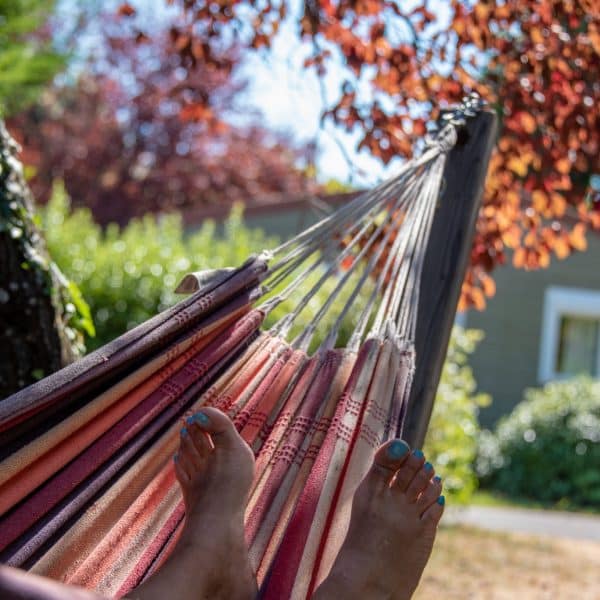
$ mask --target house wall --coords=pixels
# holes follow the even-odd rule
[[[245,214],[244,221],[249,227],[262,229],[269,235],[274,235],[279,237],[283,241],[287,240],[299,233],[319,220],[322,216],[318,216],[316,212],[309,207],[283,211],[266,212],[259,215]]]
[[[492,394],[493,404],[482,411],[480,419],[485,426],[490,426],[501,416],[508,413],[522,398],[525,388],[539,386],[538,371],[545,290],[550,286],[562,286],[595,290],[600,290],[600,236],[591,235],[587,252],[574,254],[562,261],[554,260],[549,268],[536,271],[527,271],[506,267],[499,268],[495,273],[497,292],[483,312],[469,311],[466,317],[466,327],[484,330],[485,336],[470,361],[480,390]]]

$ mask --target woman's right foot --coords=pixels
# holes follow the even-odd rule
[[[130,593],[129,598],[145,600],[172,598],[178,600],[222,599],[231,600],[252,600],[257,594],[256,578],[251,568],[244,536],[244,515],[254,470],[254,456],[248,445],[244,442],[227,416],[215,408],[204,408],[186,421],[181,433],[180,448],[175,458],[176,475],[182,488],[185,506],[185,525],[174,551],[164,565],[147,581]]]
[[[444,507],[441,479],[435,476],[431,463],[426,463],[423,454],[418,450],[411,453],[408,445],[401,440],[393,440],[381,446],[376,453],[372,467],[359,486],[354,497],[348,533],[330,573],[313,595],[313,600],[339,599],[404,600],[411,598],[418,584],[424,568],[430,556],[438,526]]]

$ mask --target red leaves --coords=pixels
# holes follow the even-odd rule
[[[125,2],[120,5],[117,10],[117,15],[123,17],[130,17],[135,15],[136,11],[134,7],[129,4],[130,3]]]
[[[415,144],[424,136],[426,122],[437,117],[438,106],[458,101],[466,90],[475,90],[497,108],[502,117],[503,130],[489,170],[484,206],[478,222],[470,269],[460,302],[482,308],[495,289],[489,273],[505,260],[507,247],[513,251],[513,264],[525,269],[548,267],[552,256],[563,258],[573,251],[585,249],[586,227],[600,227],[600,205],[585,203],[591,174],[600,172],[600,89],[597,84],[597,68],[600,51],[600,18],[593,3],[584,1],[542,0],[522,3],[485,1],[473,3],[450,0],[451,21],[448,29],[426,0],[404,3],[391,0],[306,0],[297,29],[314,50],[303,66],[314,69],[319,77],[326,77],[330,58],[340,54],[346,70],[346,81],[337,101],[322,115],[346,130],[361,133],[357,144],[385,162],[397,156],[410,156]],[[269,47],[287,2],[264,1],[259,10],[254,3],[238,0],[231,5],[243,4],[255,31],[248,44],[255,49]],[[202,43],[212,36],[225,40],[228,34],[222,14],[198,8],[196,3],[179,0],[198,31],[205,32]],[[205,52],[195,54],[195,61],[219,67],[209,44]],[[211,119],[203,107],[188,110],[195,119]],[[184,56],[189,46],[187,40],[174,41],[174,49]],[[361,93],[361,86],[369,82],[374,94]]]
[[[535,117],[529,113],[524,111],[518,112],[518,119],[522,128],[525,133],[530,134],[534,133],[537,126]]]
[[[181,119],[185,121],[206,122],[214,118],[214,113],[210,107],[199,103],[194,103],[183,106],[179,112]]]
[[[485,203],[478,225],[478,243],[481,249],[492,248],[499,257],[504,245],[514,249],[513,263],[517,268],[534,269],[548,267],[553,256],[563,260],[573,251],[586,249],[586,228],[600,226],[600,221],[589,206],[582,210],[581,199],[589,193],[590,175],[599,171],[600,120],[597,107],[600,103],[600,90],[597,85],[598,50],[590,39],[598,34],[600,15],[585,3],[563,3],[558,0],[543,0],[539,2],[527,2],[527,10],[517,3],[504,3],[500,6],[489,3],[479,3],[470,12],[457,2],[452,27],[459,36],[458,52],[472,44],[480,47],[482,39],[490,56],[487,81],[490,98],[502,106],[504,128],[498,146],[500,151],[492,161],[487,181]],[[481,295],[472,295],[472,288],[484,286],[474,274],[481,268],[486,272],[489,268],[489,254],[474,249],[470,274],[465,282],[462,300],[464,305],[481,306]],[[509,31],[511,23],[517,24],[522,33],[507,44],[507,38],[489,36],[478,28]]]
[[[560,174],[566,175],[570,172],[571,168],[571,161],[566,157],[558,159],[555,163],[555,168]]]

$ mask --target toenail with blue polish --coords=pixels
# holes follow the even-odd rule
[[[408,446],[403,442],[398,440],[393,442],[392,442],[388,448],[388,453],[390,457],[396,459],[400,458],[405,455],[408,451]]]
[[[205,414],[201,412],[194,414],[194,418],[197,423],[201,426],[207,426],[210,422],[210,421],[209,417]]]
[[[426,462],[424,465],[425,472],[426,471],[431,471],[433,470],[433,466],[430,462]]]
[[[194,416],[190,416],[186,419],[186,423],[190,425],[192,425],[195,421]]]
[[[415,450],[414,449],[413,455],[417,458],[423,458],[424,456],[423,452],[419,449]]]
[[[176,462],[178,461],[178,455],[177,453],[173,455],[173,459],[175,463]]]
[[[185,427],[180,430],[180,433],[183,438],[184,437],[188,435],[188,432],[186,428]]]
[[[441,478],[441,477],[436,475],[433,479],[434,482],[439,483],[440,483],[442,479]]]
[[[442,495],[438,497],[437,502],[439,505],[443,506],[445,503],[445,497]]]

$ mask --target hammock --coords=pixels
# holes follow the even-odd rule
[[[256,456],[256,474],[246,515],[246,536],[263,598],[307,598],[328,571],[346,532],[352,494],[369,466],[374,448],[388,437],[402,435],[415,359],[414,339],[421,270],[446,159],[458,135],[452,123],[429,139],[421,156],[406,163],[394,178],[369,191],[276,249],[251,257],[242,267],[187,275],[177,290],[192,295],[77,362],[0,402],[0,562],[72,584],[88,587],[107,595],[125,595],[158,568],[175,544],[185,513],[171,458],[177,447],[181,419],[204,406],[215,406],[228,413]],[[332,278],[336,284],[308,327],[298,332],[294,327],[300,313],[314,302],[316,293]],[[360,298],[361,311],[344,348],[335,346],[347,316]],[[288,313],[267,330],[261,325],[284,302]],[[307,280],[315,282],[306,294],[298,298],[297,290]],[[332,307],[336,299],[344,307],[334,315]],[[314,348],[317,333],[322,341]]]

